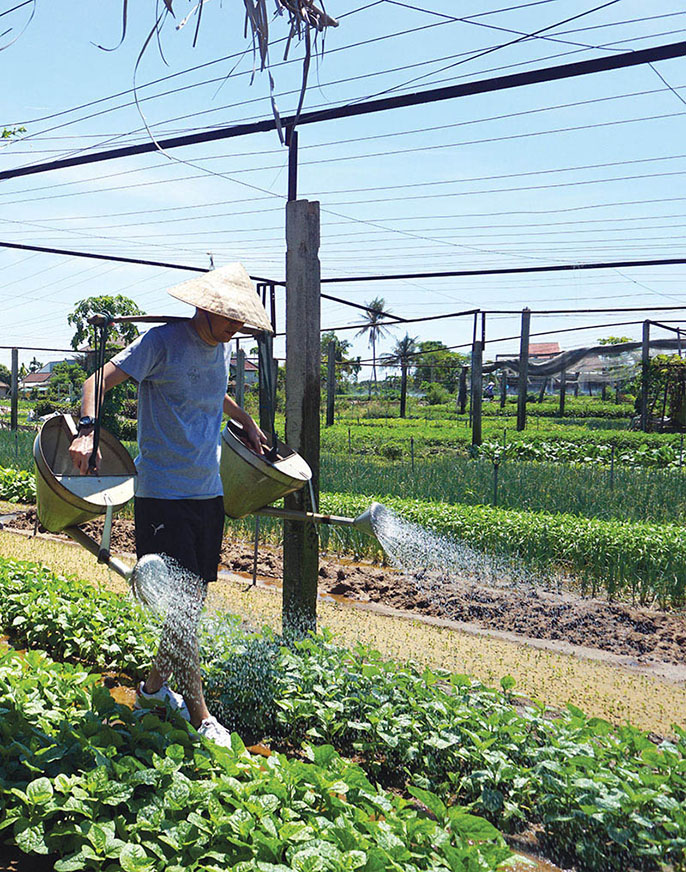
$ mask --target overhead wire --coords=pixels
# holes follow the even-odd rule
[[[256,98],[256,100],[244,101],[238,104],[229,104],[229,106],[217,107],[213,109],[197,113],[192,113],[191,115],[179,116],[175,119],[170,120],[181,120],[190,117],[196,117],[199,115],[222,110],[237,105],[245,105],[254,102],[259,102],[264,98]],[[328,50],[329,54],[349,48],[354,48],[366,44],[371,41],[372,42],[377,41],[378,37],[374,39],[332,49]],[[175,89],[174,91],[166,92],[161,96],[168,96],[175,93],[179,90],[184,90],[188,87],[195,87],[199,85],[209,83],[216,80],[209,80],[206,82],[198,83],[198,85],[186,86],[182,89]],[[38,136],[42,133],[48,132],[59,128],[55,127],[43,131],[39,131],[34,134],[27,134],[27,136],[19,139],[19,141],[34,136]],[[402,31],[381,38],[389,38],[392,36],[403,35],[414,32],[412,29],[408,31]],[[80,119],[76,119],[67,123],[66,125],[60,125],[59,127],[67,126],[80,120],[85,120],[91,117],[95,117],[95,115],[91,116],[84,116]],[[136,131],[130,131],[125,135],[130,138],[132,134],[144,130],[144,128],[140,128]],[[495,50],[501,46],[501,44],[497,44],[494,46],[489,47],[488,51]],[[111,110],[105,110],[106,112],[113,111],[118,108],[125,108],[122,106],[118,107],[115,107]],[[294,90],[286,93],[299,93],[299,89]],[[563,55],[553,55],[548,57],[555,58]],[[611,3],[620,2],[620,0],[610,0]],[[158,95],[154,95],[149,98],[142,98],[146,100],[151,99]],[[351,77],[354,78],[367,78],[370,76],[365,76],[363,77]],[[284,63],[292,63],[297,61],[288,61]],[[517,66],[522,64],[516,64],[508,66]],[[277,93],[277,97],[284,96]],[[466,54],[470,57],[469,53],[460,53],[462,54]],[[236,74],[237,75],[244,75],[244,73]],[[168,123],[170,122],[162,122],[162,124]],[[105,114],[103,113],[95,113],[98,114]],[[125,105],[132,105],[131,103]],[[542,59],[536,59],[539,61]],[[323,105],[329,105],[328,103]]]
[[[525,40],[531,39],[554,28],[594,13],[600,10],[616,4],[622,0],[606,0],[603,3],[590,9],[542,28],[529,34],[524,35],[496,47],[492,47],[473,53],[470,57],[437,71],[433,71],[406,81],[400,85],[380,92],[366,95],[362,100],[367,100],[391,93],[402,87],[407,87],[430,76],[472,61],[491,53],[509,47]]]
[[[554,106],[547,106],[521,112],[493,116],[421,129],[396,131],[389,134],[383,134],[344,140],[335,140],[323,143],[314,143],[301,146],[301,150],[307,151],[323,147],[339,146],[347,143],[381,139],[452,128],[460,126],[478,124],[569,108],[597,103],[660,93],[664,89],[652,89],[647,91],[635,92],[561,104]],[[47,197],[26,199],[26,194],[38,191],[72,186],[86,182],[90,183],[148,171],[153,168],[138,168],[101,175],[84,180],[80,179],[56,184],[37,186],[23,190],[23,200],[14,202],[32,202],[44,199],[56,199],[65,196],[92,194],[91,190]],[[172,183],[176,181],[194,179],[198,176],[187,176],[185,177],[142,183],[147,185]],[[242,157],[278,153],[277,148],[243,153]],[[222,159],[233,156],[241,156],[228,154],[212,158],[211,156],[202,159]],[[99,189],[104,191],[111,190],[124,189],[122,185],[117,187]],[[11,196],[14,192],[0,192],[0,196]],[[154,166],[154,169],[165,168],[166,164]]]
[[[505,193],[576,187],[590,185],[678,176],[686,174],[686,170],[666,172],[617,176],[606,178],[574,181],[519,187],[446,192],[435,194],[410,195],[399,197],[389,197],[349,201],[329,201],[329,205],[349,205],[412,201],[430,199],[459,198],[494,193]],[[91,230],[115,229],[133,226],[207,220],[252,214],[264,214],[277,211],[280,207],[275,206],[258,209],[254,208],[228,212],[197,215],[187,215],[176,218],[156,218],[149,221],[138,221],[133,224],[124,223],[90,226]],[[106,215],[60,216],[50,218],[51,222],[81,221],[107,217],[129,217],[189,209],[206,208],[209,204],[199,204],[191,206],[168,207],[164,209],[150,210],[137,210]],[[534,171],[489,177],[495,179],[534,175]],[[462,184],[481,180],[468,178],[452,182],[446,181],[439,184]],[[571,168],[567,170],[549,170],[542,173],[567,172],[577,168]],[[624,161],[617,164],[641,163],[645,161]],[[236,201],[224,201],[216,205],[231,204]],[[661,159],[648,159],[648,162]],[[327,192],[320,192],[323,197]],[[679,156],[682,160],[686,156]]]

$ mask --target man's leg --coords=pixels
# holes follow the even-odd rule
[[[197,640],[197,627],[205,596],[207,582],[215,579],[221,548],[224,515],[221,497],[210,500],[136,500],[136,525],[137,553],[139,558],[147,553],[161,553],[173,558],[179,565],[178,579],[180,592],[168,610],[157,656],[143,688],[146,693],[156,693],[173,671],[189,711],[191,723],[197,727],[209,716],[202,689]]]

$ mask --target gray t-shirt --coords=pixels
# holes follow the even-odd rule
[[[223,401],[227,388],[229,372],[228,345],[211,346],[201,340],[189,319],[153,328],[113,358],[112,362],[139,383],[138,416],[138,436],[139,454],[135,462],[138,472],[136,493],[139,497],[169,499],[205,499],[223,495],[219,470],[219,446]]]

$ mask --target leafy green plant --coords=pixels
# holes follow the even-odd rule
[[[686,856],[686,732],[676,727],[677,739],[656,745],[644,734],[630,726],[614,727],[571,706],[562,715],[551,720],[540,705],[524,705],[512,697],[513,681],[507,675],[502,682],[503,692],[487,688],[463,676],[386,661],[363,645],[350,652],[320,637],[282,647],[276,669],[278,678],[274,701],[275,731],[297,744],[303,735],[317,742],[330,742],[343,753],[355,754],[373,779],[396,786],[403,783],[441,820],[447,815],[450,799],[510,832],[534,821],[541,827],[550,856],[590,870],[656,868],[659,863],[683,864]],[[222,656],[208,668],[209,699],[220,698],[227,708],[235,702],[222,680]]]
[[[246,634],[230,616],[209,623],[202,647],[207,699],[215,713],[239,711],[243,730],[270,734],[297,747],[304,741],[308,763],[275,755],[264,764],[248,756],[237,736],[231,753],[197,744],[183,722],[146,715],[140,721],[114,702],[80,667],[57,666],[38,652],[0,657],[0,766],[0,827],[27,851],[56,851],[67,855],[57,870],[104,869],[117,858],[124,869],[130,855],[153,869],[171,868],[170,850],[181,856],[176,863],[255,861],[294,864],[295,851],[314,840],[327,859],[322,869],[463,869],[490,869],[505,855],[501,840],[482,818],[509,832],[536,823],[552,857],[588,870],[683,868],[686,858],[686,730],[674,726],[674,738],[656,743],[642,731],[589,717],[573,706],[552,718],[541,705],[516,698],[510,676],[495,690],[461,675],[389,661],[368,647],[342,648],[325,635],[286,644],[271,633]],[[53,604],[54,629],[45,646],[58,652],[72,636],[68,621],[59,618],[84,591],[30,564],[0,562],[0,591],[9,577],[13,594],[23,575],[26,590],[58,586],[61,595]],[[94,635],[115,620],[126,633],[126,607],[137,621],[133,602],[111,613],[112,599],[96,592],[100,613],[92,616]],[[406,789],[436,817],[429,820],[403,801],[371,787],[370,780]],[[349,866],[326,842],[340,851],[363,851]],[[337,753],[355,754],[365,771],[340,759]]]
[[[26,503],[30,504],[35,502],[36,497],[34,476],[29,472],[12,468],[0,468],[0,499],[15,503]]]
[[[686,601],[686,533],[680,525],[597,520],[561,514],[517,511],[486,506],[472,506],[387,497],[326,493],[320,497],[320,509],[328,513],[356,517],[375,499],[380,499],[403,518],[489,554],[513,556],[523,565],[540,573],[563,572],[579,580],[583,591],[594,595],[602,590],[610,597],[629,596],[642,604],[657,600],[661,606],[679,606]],[[340,537],[349,535],[344,527]]]
[[[141,678],[150,664],[157,632],[154,622],[131,600],[125,599],[108,590],[99,590],[87,581],[57,576],[37,564],[22,563],[0,558],[0,623],[16,642],[29,647],[46,648],[61,658],[84,661],[102,668],[117,667]]]
[[[411,872],[431,872],[455,868],[492,870],[511,854],[495,827],[456,808],[435,820],[419,812],[413,804],[373,786],[360,768],[342,759],[332,747],[306,748],[307,760],[292,760],[277,754],[266,760],[250,754],[236,733],[228,750],[203,741],[176,715],[165,721],[150,713],[140,717],[114,702],[95,677],[79,669],[56,664],[40,652],[29,652],[24,659],[12,651],[0,657],[0,693],[3,777],[0,787],[0,832],[27,853],[58,855],[55,871],[123,869],[127,872],[201,870],[309,870],[402,869]]]

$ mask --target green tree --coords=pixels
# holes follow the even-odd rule
[[[53,368],[49,385],[48,398],[54,400],[66,397],[70,397],[75,394],[79,395],[86,377],[86,373],[84,369],[76,363],[62,362],[57,364]]]
[[[358,336],[367,334],[369,344],[372,349],[372,370],[373,378],[369,382],[369,398],[371,398],[372,381],[377,386],[376,353],[376,345],[378,339],[390,334],[389,326],[382,319],[392,314],[386,307],[386,301],[382,298],[378,297],[364,304],[367,309],[365,316],[366,322],[356,335]]]
[[[43,367],[44,363],[40,361],[34,356],[29,365],[28,369],[30,373],[34,373],[39,371]]]
[[[0,363],[0,381],[1,381],[9,385],[11,382],[11,371],[4,365]]]
[[[332,331],[328,331],[321,334],[321,376],[322,384],[326,383],[328,376],[328,350],[330,342],[335,342],[334,356],[336,363],[345,365],[336,367],[336,380],[337,390],[341,390],[343,385],[347,383],[355,382],[361,367],[358,359],[350,359],[347,354],[352,345],[350,341],[340,338]]]
[[[87,298],[79,301],[67,320],[75,329],[70,345],[76,350],[85,342],[93,349],[95,341],[95,328],[88,323],[88,317],[97,314],[107,314],[115,316],[141,315],[145,313],[137,306],[133,300],[122,295],[101,295]],[[110,326],[108,333],[108,360],[116,351],[117,347],[125,346],[131,343],[139,334],[138,328],[133,323],[118,323]]]
[[[435,340],[429,340],[418,343],[418,352],[414,357],[415,369],[414,374],[415,384],[419,387],[425,383],[437,383],[450,392],[454,392],[459,382],[460,368],[469,363],[468,355],[450,351],[442,342]]]
[[[397,341],[391,353],[382,358],[383,365],[394,366],[399,365],[401,369],[400,396],[400,417],[405,419],[406,415],[407,381],[408,371],[414,360],[414,355],[417,350],[416,341],[418,337],[411,337],[406,333],[405,337]]]
[[[140,315],[145,313],[130,299],[121,295],[101,295],[87,298],[78,302],[67,320],[75,329],[71,342],[72,348],[77,349],[85,342],[93,349],[95,341],[95,328],[87,322],[90,315],[107,313],[112,316]],[[135,396],[135,389],[129,381],[113,388],[107,393],[103,407],[102,420],[104,426],[118,436],[120,431],[119,418],[124,401],[131,395]],[[110,326],[104,360],[109,360],[123,346],[130,344],[140,333],[134,323],[118,323]],[[91,361],[88,367],[89,372],[94,369],[94,356],[90,355]]]

